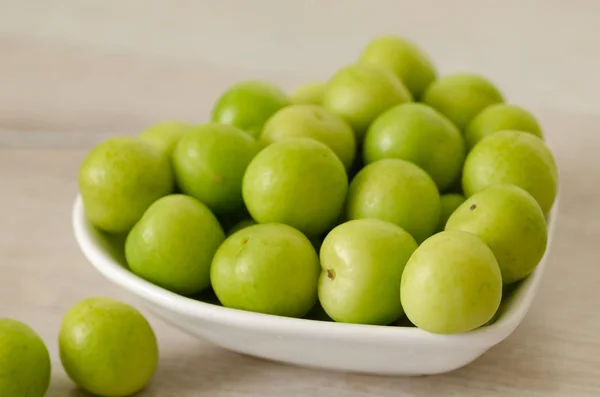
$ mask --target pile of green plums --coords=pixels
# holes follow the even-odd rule
[[[369,43],[355,62],[334,73],[328,81],[308,83],[288,93],[272,83],[251,80],[234,83],[216,100],[209,123],[198,125],[181,122],[161,122],[135,136],[110,138],[96,146],[86,157],[79,172],[79,188],[88,220],[105,234],[124,237],[124,257],[130,270],[143,279],[175,293],[195,298],[211,291],[224,307],[276,315],[369,325],[396,325],[404,316],[417,327],[432,333],[450,334],[468,331],[489,324],[499,309],[505,289],[529,276],[543,257],[547,243],[547,218],[557,195],[557,167],[537,120],[525,109],[507,102],[493,82],[478,74],[462,73],[439,76],[429,57],[412,42],[401,37],[382,36]]]

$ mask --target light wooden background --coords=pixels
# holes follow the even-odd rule
[[[593,0],[505,0],[501,2],[423,0],[419,1],[347,0],[203,0],[111,0],[18,1],[0,0],[0,249],[0,316],[13,316],[30,324],[43,336],[52,353],[54,365],[50,397],[82,396],[65,377],[57,357],[56,336],[62,315],[75,302],[91,295],[106,295],[137,303],[93,271],[78,251],[70,227],[70,207],[76,191],[76,171],[87,149],[100,140],[115,134],[132,134],[157,121],[171,119],[204,122],[216,96],[229,84],[243,78],[267,78],[288,89],[308,79],[324,79],[339,67],[354,60],[360,48],[375,34],[393,32],[410,36],[432,54],[442,73],[465,70],[483,72],[501,87],[510,101],[529,108],[540,118],[561,170],[560,217],[549,266],[533,308],[521,327],[506,341],[469,366],[448,375],[416,378],[386,378],[322,372],[269,363],[227,352],[187,336],[150,317],[160,339],[162,359],[154,381],[140,396],[184,397],[191,396],[304,396],[600,396],[600,263],[599,258],[600,222],[600,75],[600,2]]]

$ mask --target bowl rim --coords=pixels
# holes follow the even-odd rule
[[[286,317],[228,308],[182,296],[150,283],[126,269],[98,244],[94,235],[98,233],[84,214],[83,201],[79,193],[74,202],[72,212],[72,224],[76,240],[86,259],[106,278],[133,294],[154,305],[184,316],[196,318],[233,327],[239,327],[272,332],[283,335],[315,334],[324,337],[354,339],[368,337],[380,342],[394,344],[409,339],[413,344],[442,345],[452,344],[457,347],[489,346],[500,342],[513,332],[523,319],[529,309],[546,266],[551,248],[556,222],[558,203],[557,199],[548,217],[548,242],[545,254],[533,273],[523,280],[514,292],[510,302],[504,309],[502,314],[491,324],[463,333],[448,335],[430,333],[415,327],[363,325],[331,322],[300,318]]]

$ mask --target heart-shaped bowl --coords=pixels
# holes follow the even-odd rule
[[[75,237],[82,252],[92,265],[108,279],[141,299],[150,310],[168,322],[188,333],[230,350],[257,357],[297,365],[332,370],[387,375],[419,375],[443,373],[459,368],[475,360],[489,349],[509,336],[523,320],[535,296],[546,265],[555,224],[556,204],[549,218],[549,241],[545,256],[532,274],[507,293],[495,318],[487,325],[472,331],[453,335],[433,334],[411,326],[380,326],[348,324],[306,319],[291,318],[250,312],[223,307],[213,298],[191,298],[178,295],[148,282],[132,273],[127,267],[122,250],[123,239],[113,238],[96,229],[86,218],[81,197],[75,199],[72,216]]]

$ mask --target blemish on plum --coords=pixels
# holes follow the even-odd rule
[[[334,269],[328,269],[327,272],[327,277],[331,280],[333,281],[334,280],[336,276],[335,271]]]
[[[220,176],[215,174],[211,174],[211,176],[210,176],[213,182],[219,184],[223,182],[223,178]]]
[[[240,255],[245,249],[249,240],[249,238],[244,238],[241,242],[241,244],[237,250],[236,257]]]
[[[476,204],[472,204],[469,209],[471,210],[469,211],[472,211],[476,209],[477,207],[477,205]]]

